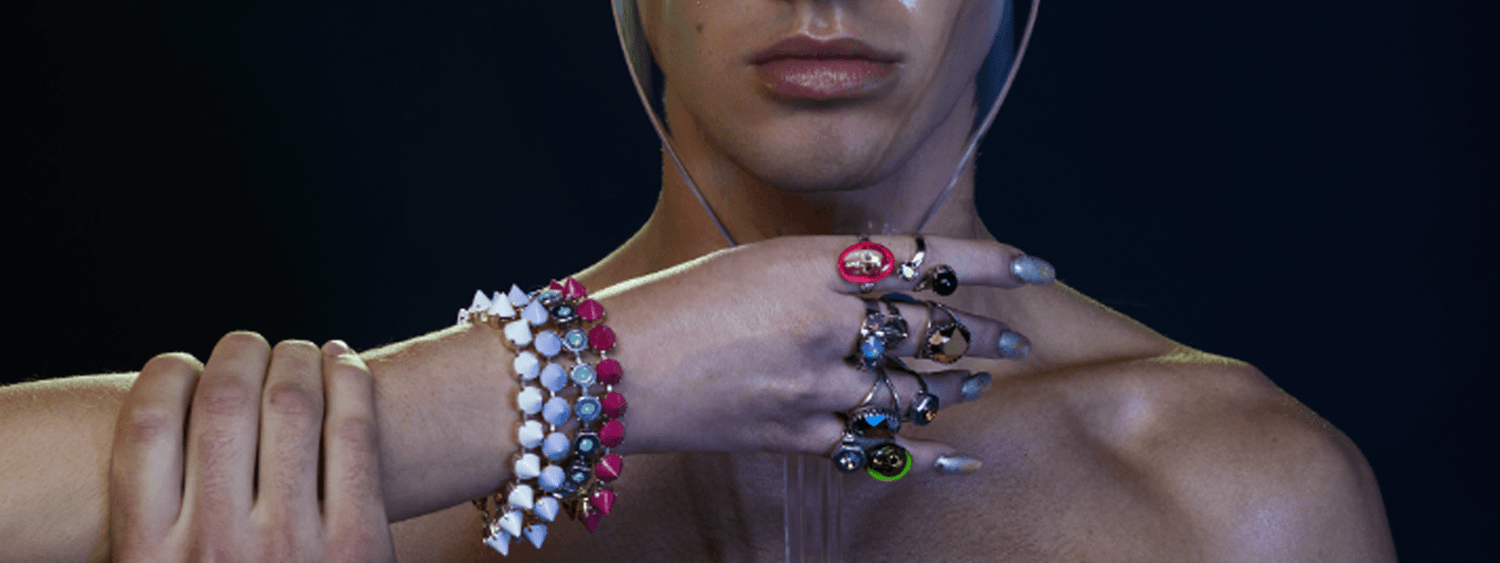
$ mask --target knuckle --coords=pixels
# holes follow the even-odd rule
[[[182,431],[182,422],[174,413],[160,405],[132,405],[123,410],[119,438],[125,446],[145,446],[179,438]]]
[[[258,398],[258,394],[245,383],[229,377],[209,377],[199,383],[195,400],[195,406],[210,414],[231,416],[247,414],[255,409],[253,400]]]
[[[271,384],[266,391],[266,410],[271,413],[294,419],[314,419],[321,418],[322,402],[322,394],[295,380],[282,380]]]

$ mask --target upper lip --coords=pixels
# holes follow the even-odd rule
[[[797,58],[814,59],[862,59],[876,62],[893,63],[900,59],[897,55],[879,50],[855,38],[850,37],[822,40],[804,35],[799,35],[781,41],[755,54],[750,63],[758,65],[781,59]]]

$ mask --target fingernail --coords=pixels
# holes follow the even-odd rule
[[[971,376],[963,381],[961,387],[961,397],[964,402],[972,401],[977,399],[981,396],[991,387],[992,377],[988,372],[980,372]]]
[[[1051,264],[1042,259],[1027,255],[1022,255],[1013,259],[1011,263],[1011,272],[1018,278],[1027,283],[1042,285],[1052,283],[1055,279],[1055,269]]]
[[[998,340],[998,348],[1000,353],[1004,358],[1012,360],[1019,360],[1024,358],[1029,354],[1030,346],[1030,342],[1025,336],[1015,332],[1006,330],[1002,333]]]
[[[338,339],[328,341],[328,349],[335,355],[341,355],[352,354],[353,352],[347,343]]]
[[[942,455],[936,461],[935,468],[940,471],[953,474],[971,474],[976,472],[981,469],[983,465],[983,461],[977,458],[964,455]]]

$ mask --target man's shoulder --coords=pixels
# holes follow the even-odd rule
[[[1093,441],[1136,474],[1151,494],[1185,517],[1210,553],[1256,560],[1395,560],[1374,475],[1356,446],[1338,429],[1276,386],[1261,371],[1246,363],[1182,347],[1155,357],[1089,368],[1091,385],[1072,393],[1075,415],[1084,422]]]

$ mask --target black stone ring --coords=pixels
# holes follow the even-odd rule
[[[928,269],[918,281],[913,290],[919,291],[929,289],[941,296],[951,295],[958,288],[958,279],[955,271],[947,265],[941,264]]]
[[[940,401],[938,397],[930,392],[924,374],[911,369],[898,358],[891,358],[890,363],[892,369],[914,376],[918,381],[920,389],[907,409],[902,412],[902,421],[924,426],[931,423],[935,418],[940,407]]]

